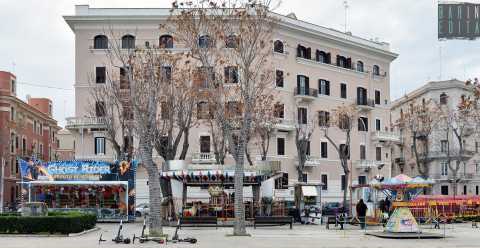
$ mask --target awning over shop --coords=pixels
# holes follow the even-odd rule
[[[302,186],[302,190],[303,196],[318,196],[318,195],[317,191],[316,186]]]

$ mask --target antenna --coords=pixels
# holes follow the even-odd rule
[[[347,33],[347,11],[349,7],[347,0],[345,0],[343,3],[345,11],[345,19],[344,23],[345,33]]]

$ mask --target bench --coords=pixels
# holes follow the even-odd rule
[[[186,217],[180,217],[180,223],[179,229],[183,226],[203,227],[206,227],[215,226],[216,230],[218,227],[217,217],[215,216],[190,216]]]
[[[292,229],[293,221],[293,217],[291,216],[255,216],[254,221],[254,229],[256,229],[256,226],[271,226],[290,225],[290,229]]]
[[[330,229],[330,224],[334,224],[336,228],[339,224],[341,227],[341,229],[343,229],[343,225],[348,224],[352,225],[359,224],[359,220],[355,217],[349,216],[342,216],[339,215],[335,216],[326,216],[326,229]]]

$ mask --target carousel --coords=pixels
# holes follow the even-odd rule
[[[436,234],[422,232],[415,217],[407,204],[413,200],[427,188],[431,187],[435,183],[431,180],[418,177],[412,178],[403,174],[398,175],[398,176],[380,181],[374,179],[370,184],[371,187],[382,192],[386,195],[387,199],[391,200],[393,211],[389,217],[383,232],[379,232],[367,233],[371,235],[384,238],[442,238],[443,236]]]

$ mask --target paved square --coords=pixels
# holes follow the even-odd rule
[[[326,230],[324,226],[313,226],[295,225],[291,231],[287,226],[275,227],[247,228],[252,237],[230,237],[226,235],[232,232],[232,228],[184,228],[179,231],[180,237],[192,236],[198,239],[198,243],[193,245],[189,244],[168,244],[169,247],[197,247],[214,248],[218,247],[227,248],[276,247],[274,248],[289,247],[342,248],[378,248],[382,247],[393,248],[441,248],[445,247],[466,248],[480,247],[480,229],[472,229],[470,224],[447,225],[445,231],[448,237],[446,239],[428,240],[394,240],[382,239],[364,235],[364,231],[358,230],[358,227],[349,227],[347,231],[333,230]],[[22,237],[0,236],[0,248],[19,248],[23,247],[34,248],[40,247],[51,248],[64,247],[71,248],[100,247],[104,248],[113,247],[157,247],[163,245],[152,242],[141,244],[114,244],[111,240],[116,234],[117,224],[98,224],[101,230],[76,237]],[[131,238],[135,234],[141,234],[141,222],[125,224],[123,234]],[[107,241],[99,245],[97,240],[101,232]],[[173,234],[175,228],[167,227],[164,233]],[[443,229],[437,230],[425,229],[425,231],[443,233]],[[372,228],[367,231],[379,231],[380,227]]]

